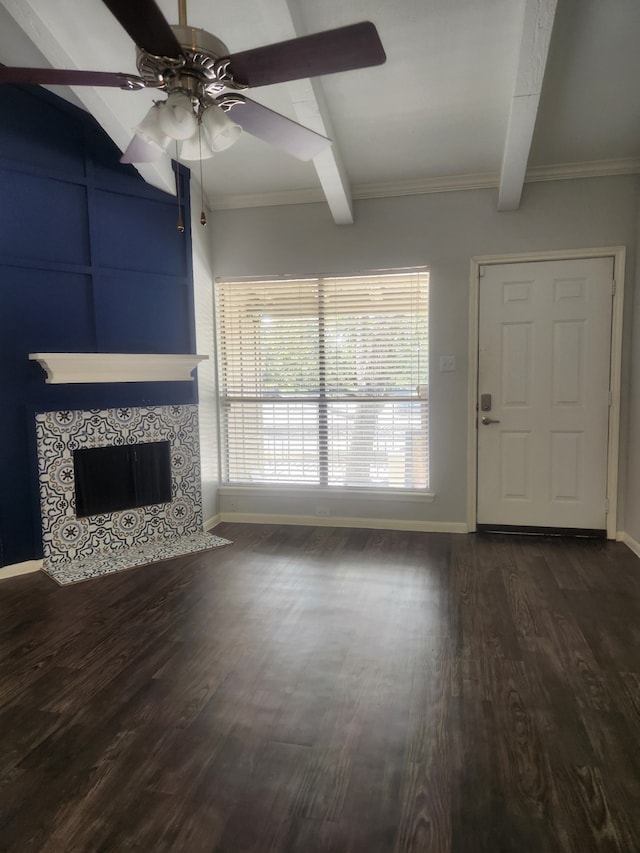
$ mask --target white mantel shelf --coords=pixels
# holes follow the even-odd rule
[[[47,384],[140,382],[165,381],[193,381],[192,372],[198,363],[210,357],[191,354],[137,354],[115,353],[29,353],[29,359],[39,362],[47,374]]]

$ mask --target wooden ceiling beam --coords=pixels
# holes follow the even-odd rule
[[[525,0],[523,25],[514,90],[507,130],[499,186],[498,211],[513,211],[519,208],[540,100],[540,96],[556,8],[557,0]]]
[[[354,223],[352,192],[335,137],[330,114],[320,80],[316,78],[292,81],[286,84],[291,98],[297,121],[315,131],[331,139],[334,143],[314,158],[312,162],[324,195],[335,223],[341,225]],[[277,11],[279,23],[284,23],[288,35],[284,38],[296,38],[306,34],[300,18],[298,7],[292,0],[268,0],[269,15],[274,15],[274,6]]]

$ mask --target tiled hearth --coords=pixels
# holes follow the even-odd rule
[[[44,559],[43,570],[60,583],[65,584],[186,553],[209,549],[229,542],[202,531],[198,420],[197,405],[177,405],[158,407],[127,407],[103,410],[46,412],[36,415],[37,446]],[[73,453],[75,449],[147,442],[170,441],[172,501],[154,505],[80,518],[76,516]]]

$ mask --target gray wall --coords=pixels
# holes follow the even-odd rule
[[[201,468],[203,521],[205,526],[218,515],[218,488],[219,482],[217,440],[217,405],[213,302],[212,283],[213,276],[211,262],[209,226],[203,227],[200,222],[200,185],[191,175],[191,210],[196,350],[198,354],[209,356],[208,360],[200,363],[197,369],[199,409]]]
[[[632,305],[629,301],[629,313],[632,318],[632,336],[629,405],[628,451],[626,461],[626,470],[627,484],[625,522],[623,529],[636,543],[640,543],[640,264],[635,275],[635,298]],[[640,216],[638,237],[640,241]]]
[[[431,351],[430,404],[431,486],[436,496],[432,503],[339,501],[330,506],[331,516],[434,522],[465,522],[466,516],[467,460],[467,341],[470,260],[473,256],[623,245],[627,246],[627,280],[628,298],[633,290],[635,245],[637,237],[637,178],[630,176],[527,184],[519,212],[497,213],[495,190],[479,190],[357,201],[354,226],[335,226],[325,205],[299,205],[227,211],[212,214],[213,273],[222,277],[288,274],[346,273],[425,264],[431,269]],[[318,497],[265,499],[235,495],[221,497],[220,510],[247,513],[313,514]],[[625,326],[623,387],[629,389],[631,317],[629,311]],[[456,355],[457,372],[440,374],[435,368],[440,354]],[[623,403],[622,451],[626,452],[630,402],[626,393]],[[640,424],[637,399],[633,415]],[[624,513],[624,494],[619,495]]]

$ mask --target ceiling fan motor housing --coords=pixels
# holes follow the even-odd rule
[[[224,89],[245,89],[245,85],[234,80],[227,68],[229,51],[226,45],[219,39],[203,29],[182,25],[175,25],[171,27],[182,49],[182,55],[177,58],[156,56],[141,49],[137,49],[137,65],[140,76],[144,79],[146,86],[160,89],[170,93],[177,91],[183,92],[195,100],[212,99]]]

